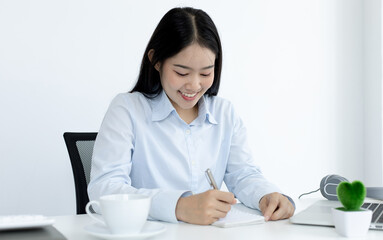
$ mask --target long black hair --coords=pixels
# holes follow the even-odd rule
[[[144,53],[137,82],[130,92],[141,92],[147,97],[152,98],[158,95],[162,90],[159,72],[154,67],[157,63],[161,63],[178,53],[186,47],[194,43],[198,43],[201,47],[205,47],[211,50],[215,55],[214,80],[212,86],[204,93],[209,96],[213,96],[217,95],[219,89],[222,64],[222,49],[220,40],[216,26],[210,17],[202,10],[187,7],[183,8],[174,8],[168,11],[161,20],[153,33]],[[155,51],[150,62],[148,53],[152,49]]]

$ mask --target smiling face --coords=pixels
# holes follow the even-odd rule
[[[195,43],[185,48],[173,57],[167,59],[160,65],[155,68],[160,72],[161,83],[163,88],[175,109],[180,116],[186,114],[190,114],[194,113],[198,110],[197,103],[207,90],[212,86],[214,79],[214,72],[215,54],[209,49],[201,46]]]

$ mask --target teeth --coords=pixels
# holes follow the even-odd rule
[[[183,93],[182,91],[182,95],[183,95],[190,98],[194,97],[197,93],[190,94],[186,93]]]

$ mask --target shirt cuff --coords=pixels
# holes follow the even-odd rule
[[[284,196],[291,202],[294,208],[295,210],[296,208],[295,203],[292,198],[284,194],[281,194]]]
[[[163,191],[159,193],[152,197],[151,206],[151,208],[149,214],[150,218],[157,220],[174,223],[178,223],[175,212],[176,206],[180,197],[191,195],[191,191],[184,191],[180,190],[182,191]]]

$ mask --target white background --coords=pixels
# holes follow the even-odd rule
[[[37,213],[56,215],[75,213],[75,194],[71,166],[62,134],[67,131],[97,131],[111,99],[118,93],[129,91],[135,82],[144,49],[157,23],[168,10],[177,6],[191,6],[204,9],[216,23],[223,44],[224,58],[220,96],[231,100],[246,123],[254,157],[268,179],[280,186],[286,194],[295,197],[304,192],[317,189],[323,176],[333,173],[342,175],[350,180],[361,179],[369,186],[382,186],[382,151],[381,28],[381,0],[309,0],[163,1],[122,1],[78,0],[54,1],[0,0],[0,210],[0,214]]]

